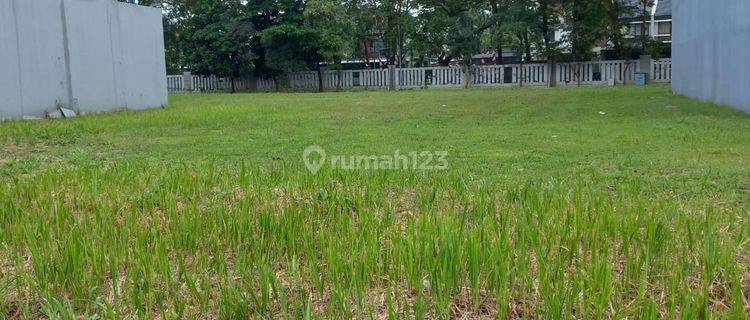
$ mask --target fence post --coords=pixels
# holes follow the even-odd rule
[[[397,77],[396,70],[396,66],[394,65],[388,65],[388,69],[389,73],[388,75],[389,79],[389,90],[392,91],[396,90],[396,75]]]
[[[183,72],[182,79],[183,77],[183,87],[184,91],[189,91],[187,92],[194,91],[194,90],[192,78],[193,78],[191,72],[187,71],[189,72]]]
[[[555,87],[556,85],[556,64],[552,61],[548,61],[547,63],[548,77],[547,81],[548,87]]]
[[[324,67],[318,66],[317,72],[318,84],[318,90],[319,92],[323,92],[325,91],[324,87],[324,83],[327,83],[326,75],[327,75],[328,68]]]
[[[641,55],[639,61],[638,68],[638,72],[641,73],[645,73],[646,75],[646,82],[647,84],[650,80],[650,76],[652,72],[652,65],[653,61],[650,55]]]
[[[472,70],[475,66],[471,64],[467,65],[465,64],[462,68],[462,73],[460,77],[460,79],[463,85],[463,88],[469,88],[472,84]]]

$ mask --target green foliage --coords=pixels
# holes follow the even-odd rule
[[[455,57],[461,59],[467,65],[471,64],[471,56],[481,51],[481,35],[498,23],[499,13],[490,9],[490,2],[477,0],[467,1],[439,0],[420,0],[418,3],[420,10],[419,18],[424,36],[417,39],[424,42],[421,47],[426,49],[439,50],[440,55],[439,62],[445,64]]]
[[[181,25],[169,19],[165,16],[163,19],[165,50],[165,55],[167,71],[168,74],[180,74],[183,70],[183,62],[184,64],[183,50],[180,50],[180,40],[179,36],[181,28]]]
[[[653,39],[648,39],[645,43],[645,49],[644,53],[651,56],[654,59],[658,59],[662,58],[664,45],[660,42]]]
[[[265,59],[266,67],[277,71],[280,73],[285,73],[307,69],[320,59],[320,35],[313,29],[304,25],[298,25],[290,23],[276,25],[264,30],[261,34],[261,43],[266,51]]]
[[[352,29],[348,30],[352,38],[352,47],[355,48],[355,56],[359,57],[368,62],[373,55],[372,48],[373,42],[378,39],[379,35],[376,26],[378,25],[379,17],[379,11],[376,1],[364,0],[351,0],[347,7],[347,14],[352,20]]]
[[[250,73],[255,57],[252,52],[252,48],[249,38],[256,33],[252,25],[248,22],[243,13],[243,7],[239,1],[227,0],[197,0],[194,9],[194,14],[183,22],[185,36],[182,42],[186,65],[190,70],[198,74],[237,77]]]
[[[471,65],[472,57],[475,54],[481,51],[481,44],[480,39],[478,36],[479,32],[476,28],[476,22],[477,18],[472,13],[466,12],[462,12],[452,18],[452,22],[447,31],[447,45],[450,56],[459,57],[463,60],[465,65]]]
[[[625,33],[628,32],[629,24],[624,17],[634,16],[636,9],[631,0],[607,0],[603,2],[604,10],[606,15],[607,23],[604,33],[604,38],[610,43],[611,43],[617,58],[624,59],[631,59],[633,48],[625,42]]]
[[[647,23],[650,16],[649,13],[649,9],[655,5],[655,0],[636,0],[634,4],[636,17],[638,17],[641,21],[643,28],[641,28],[641,32],[638,38],[640,42],[642,52],[646,52],[648,49],[650,37],[649,39],[645,26],[647,26]]]
[[[592,49],[604,38],[606,28],[608,23],[604,1],[574,0],[562,0],[563,17],[566,21],[565,26],[566,35],[564,40],[570,43],[570,53],[572,60],[577,61],[590,59],[593,55]]]
[[[315,32],[318,39],[317,54],[326,62],[340,68],[341,61],[347,56],[351,56],[353,40],[350,30],[355,23],[349,18],[345,1],[335,0],[309,0],[305,12],[305,18],[312,27]]]
[[[562,27],[560,20],[560,12],[554,7],[558,2],[551,0],[537,0],[538,3],[535,10],[536,10],[534,15],[537,28],[541,36],[542,48],[543,55],[549,59],[553,60],[557,58],[562,50],[561,45],[555,38],[554,34],[556,30]]]
[[[599,46],[608,50],[606,55],[629,59],[634,53],[634,42],[640,45],[640,51],[656,55],[659,47],[648,36],[637,36],[636,41],[626,41],[624,35],[631,19],[645,19],[644,11],[654,0],[376,0],[258,0],[252,1],[230,0],[164,0],[147,3],[163,8],[168,69],[172,72],[188,69],[198,73],[231,76],[255,75],[276,77],[290,71],[317,69],[325,64],[328,68],[341,69],[343,60],[362,60],[369,65],[375,56],[384,57],[388,64],[403,64],[407,61],[445,65],[460,59],[464,64],[471,64],[473,55],[489,51],[498,52],[511,48],[526,60],[541,59],[558,60],[562,59],[581,60],[593,58],[592,48]],[[562,40],[555,39],[555,32],[566,31]]]
[[[449,41],[449,29],[453,20],[444,11],[434,10],[426,10],[422,9],[417,17],[417,31],[414,35],[412,44],[412,48],[423,55],[438,55],[438,64],[445,65],[453,58],[449,53],[449,49],[447,45]]]
[[[405,0],[384,0],[375,2],[378,3],[379,22],[377,30],[386,48],[387,64],[395,64],[403,59],[404,51],[403,53],[404,43],[409,30],[414,19],[410,12],[415,1]]]

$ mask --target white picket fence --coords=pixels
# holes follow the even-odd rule
[[[656,60],[652,61],[651,80],[654,82],[661,82],[666,83],[671,82],[672,70],[672,63],[671,59],[662,59],[660,60]]]
[[[329,70],[321,72],[323,79],[319,81],[319,72],[311,71],[293,73],[276,80],[264,78],[248,79],[235,79],[235,91],[319,91],[322,84],[322,89],[327,91],[342,90],[371,90],[429,88],[460,88],[466,85],[467,76],[463,67],[428,67],[424,68],[403,68],[364,70]],[[554,86],[566,86],[620,84],[633,84],[640,61],[617,61],[594,61],[555,63]],[[527,64],[474,66],[470,75],[470,87],[550,86],[550,63],[530,63]],[[231,87],[231,80],[227,78],[207,77],[186,74],[167,77],[169,92],[200,91],[229,91]],[[650,76],[652,82],[671,82],[671,59],[652,60]],[[391,69],[395,74],[391,78]]]
[[[204,77],[193,75],[189,76],[179,75],[167,75],[167,85],[169,92],[199,91],[200,92],[227,91],[231,91],[232,87],[232,79],[213,76],[208,77]],[[256,89],[252,79],[240,78],[234,78],[234,86],[236,91],[252,91]],[[190,82],[190,86],[186,86],[186,82]]]
[[[168,75],[167,78],[167,87],[169,92],[177,92],[186,91],[185,86],[183,80],[184,80],[184,76],[180,75]]]
[[[639,63],[638,61],[632,61],[628,62],[622,61],[603,61],[601,62],[591,62],[563,63],[559,64],[556,74],[556,83],[561,86],[567,85],[592,84],[601,83],[606,84],[611,80],[618,84],[632,83]]]

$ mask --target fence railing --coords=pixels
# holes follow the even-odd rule
[[[430,88],[445,88],[470,86],[475,87],[549,86],[603,85],[612,84],[629,84],[633,82],[642,62],[637,60],[630,61],[616,60],[614,61],[596,61],[551,63],[531,63],[525,64],[473,66],[468,75],[463,67],[395,68],[367,70],[333,70],[296,72],[275,79],[269,78],[250,78],[234,79],[234,91],[301,91],[368,90]],[[197,92],[226,91],[232,90],[232,79],[226,78],[197,76],[188,73],[181,75],[171,75],[167,77],[168,88],[170,92],[199,91]],[[671,82],[671,59],[652,60],[648,68],[651,82]]]
[[[185,87],[183,82],[184,76],[180,75],[168,75],[167,78],[167,83],[168,91],[171,92],[176,92],[185,91]]]
[[[654,60],[652,63],[651,78],[653,82],[671,82],[672,70],[672,64],[671,59],[662,59],[660,60]]]

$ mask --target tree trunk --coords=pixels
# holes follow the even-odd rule
[[[528,30],[524,30],[523,35],[523,40],[525,49],[526,57],[526,61],[529,62],[532,60],[531,46],[528,35]]]
[[[337,79],[336,90],[339,91],[341,90],[342,83],[343,79],[342,80],[343,73],[341,69],[338,69],[337,72]]]
[[[495,60],[496,65],[503,65],[503,56],[502,33],[498,35],[496,51],[497,56]],[[500,10],[499,5],[497,0],[490,0],[491,10],[493,15],[497,19]],[[501,23],[498,21],[496,26],[498,31],[502,30],[501,29]]]
[[[502,43],[498,43],[498,45],[496,49],[497,54],[496,61],[495,65],[501,65],[504,63],[503,58],[503,48]]]
[[[543,37],[545,55],[548,60],[551,60],[552,51],[551,46],[552,39],[550,39],[549,15],[548,10],[548,3],[544,2],[545,3],[540,3],[541,29]]]
[[[235,93],[236,92],[235,83],[235,78],[233,75],[231,78],[230,76],[231,86],[231,93]]]
[[[627,75],[629,71],[630,63],[631,62],[630,57],[629,57],[625,59],[625,66],[622,70],[622,74],[621,72],[622,78],[622,83],[623,85],[627,85]]]
[[[556,85],[556,69],[557,67],[555,62],[554,59],[550,59],[552,60],[548,60],[548,69],[549,67],[548,74],[548,80],[547,78],[548,83],[548,87],[555,87]]]
[[[472,84],[472,69],[473,67],[471,63],[466,63],[466,61],[465,60],[464,67],[464,88],[469,88]]]
[[[320,63],[317,63],[318,82],[318,90],[319,92],[323,92],[324,91],[323,82],[323,73],[321,69]]]
[[[366,65],[365,64],[365,69],[370,69],[370,64],[371,56],[369,42],[368,40],[364,40],[363,43],[364,56]]]
[[[643,6],[641,14],[641,20],[642,24],[641,33],[641,47],[642,51],[641,55],[646,53],[646,46],[647,42],[646,33],[647,16],[648,12],[648,0],[642,0],[642,4]]]
[[[496,51],[496,55],[495,64],[498,65],[503,65],[504,63],[503,50],[503,42],[502,35],[500,35],[497,44]]]

